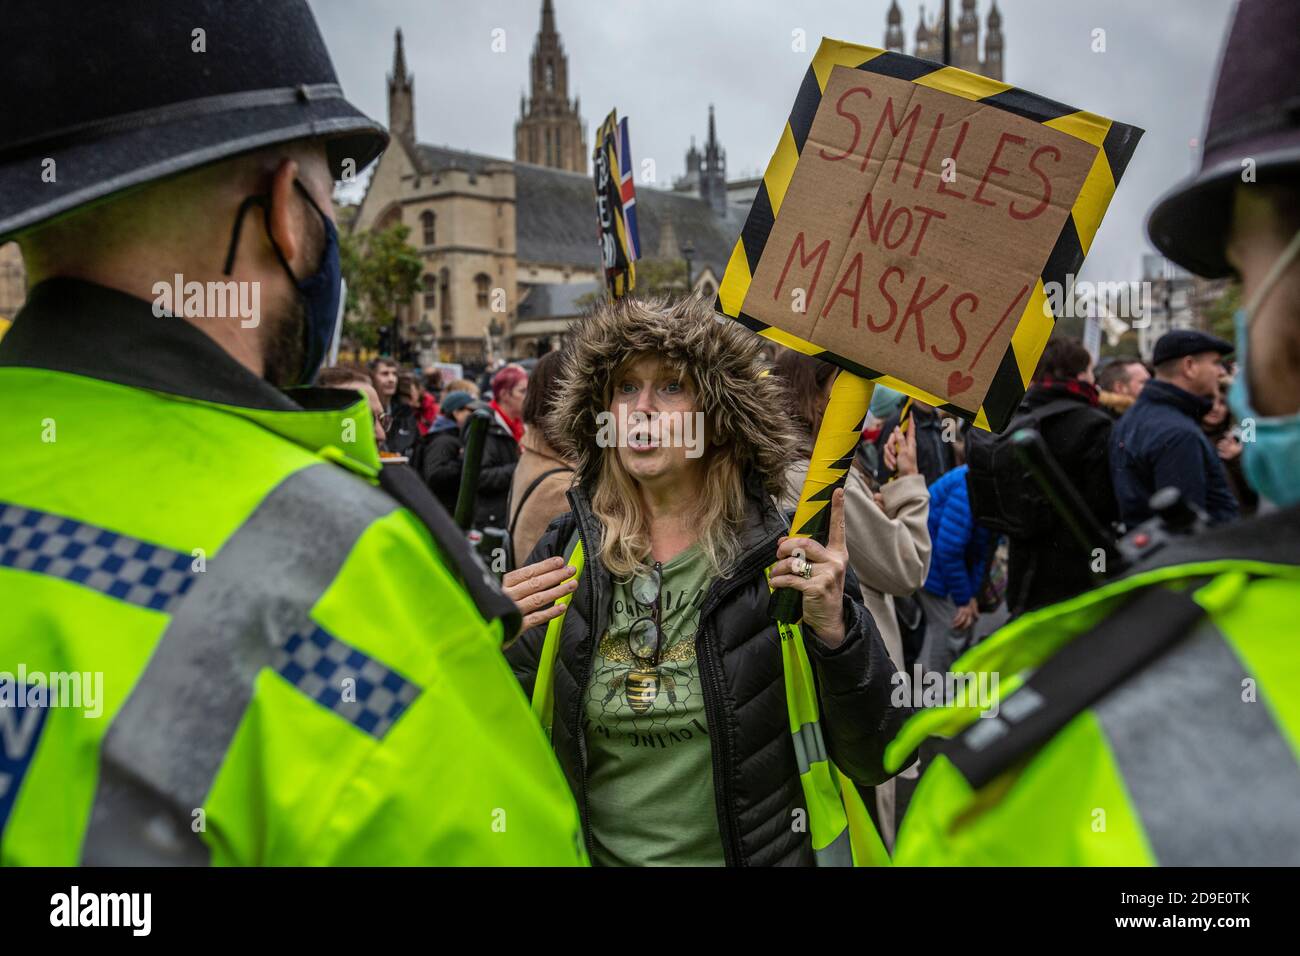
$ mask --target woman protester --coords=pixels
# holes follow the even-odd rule
[[[526,613],[524,633],[505,653],[528,694],[542,686],[534,707],[549,710],[553,747],[580,807],[589,854],[596,865],[808,865],[846,862],[848,839],[841,819],[833,843],[815,848],[809,807],[828,808],[805,794],[829,757],[842,775],[844,805],[859,799],[851,782],[870,787],[887,779],[881,754],[910,712],[891,703],[894,669],[876,626],[863,608],[846,597],[843,495],[834,497],[829,544],[786,536],[786,521],[772,498],[784,488],[786,462],[797,439],[779,379],[761,374],[760,340],[733,323],[718,323],[708,305],[696,298],[673,304],[624,298],[601,306],[576,327],[547,427],[554,448],[577,464],[570,512],[552,523],[524,567],[506,577],[506,589]],[[779,628],[768,614],[770,586],[802,592],[802,628]],[[813,687],[818,717],[792,734],[791,703],[803,698]],[[802,654],[813,677],[787,693],[788,674]],[[565,560],[579,545],[583,568],[576,580]],[[562,615],[553,644],[546,645],[547,621]],[[553,664],[538,673],[545,646],[556,647]]]
[[[895,430],[884,446],[897,477],[876,490],[860,458],[855,457],[845,484],[845,513],[848,559],[860,585],[863,602],[879,630],[896,670],[904,672],[904,651],[893,598],[910,596],[925,584],[931,547],[927,521],[930,494],[917,466],[915,432]],[[788,511],[794,511],[806,477],[814,443],[826,409],[837,369],[819,359],[786,349],[775,359],[774,372],[787,383],[791,416],[801,429],[795,453],[786,471],[786,487],[780,504]],[[876,787],[876,806],[882,839],[892,847],[895,825],[895,779]],[[909,779],[915,775],[914,767],[898,775]]]
[[[554,403],[555,385],[563,360],[560,352],[553,351],[540,358],[528,379],[522,414],[525,431],[520,444],[521,454],[513,476],[507,507],[509,535],[515,566],[521,565],[533,549],[552,520],[570,510],[566,495],[574,471],[572,463],[563,459],[551,446],[544,433],[543,422]]]

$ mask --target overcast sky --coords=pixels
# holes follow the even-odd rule
[[[654,158],[661,186],[682,174],[690,138],[705,139],[708,103],[716,106],[719,139],[727,152],[728,178],[756,175],[766,166],[820,36],[880,47],[890,0],[555,0],[557,26],[568,54],[570,95],[579,94],[589,142],[595,125],[614,107],[630,118],[632,150],[638,161]],[[1087,259],[1082,278],[1106,282],[1138,277],[1141,255],[1149,249],[1143,229],[1146,212],[1164,189],[1193,170],[1214,74],[1233,3],[1227,0],[1000,0],[1005,41],[1005,81],[1146,130]],[[415,76],[417,133],[420,140],[510,158],[520,94],[528,85],[529,59],[540,20],[541,0],[311,0],[348,98],[380,121],[387,122],[386,87],[395,27],[403,29],[408,67]],[[899,0],[910,51],[918,19],[917,0]],[[1093,34],[1105,29],[1105,53],[1092,52]],[[806,32],[807,50],[793,51],[795,30]],[[504,52],[492,50],[495,30],[503,30]],[[980,0],[981,46],[989,1]]]

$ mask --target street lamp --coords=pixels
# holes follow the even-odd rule
[[[391,357],[396,361],[401,362],[399,338],[400,306],[395,304],[393,311],[393,316],[389,331],[389,348]]]
[[[418,336],[419,353],[419,362],[422,368],[431,365],[436,359],[436,330],[425,314],[413,331]]]
[[[497,350],[497,340],[504,334],[504,326],[500,324],[495,316],[491,318],[489,323],[490,349],[491,354],[488,358],[490,363]]]
[[[952,61],[951,42],[951,32],[952,34],[950,14],[951,12],[950,0],[944,0],[942,13],[943,21],[943,62],[945,66],[951,65]]]
[[[686,267],[686,295],[690,294],[692,282],[692,272],[691,263],[696,251],[692,242],[689,238],[680,246],[680,251],[685,261]]]

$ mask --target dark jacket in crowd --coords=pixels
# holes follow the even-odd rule
[[[386,431],[385,447],[390,451],[400,455],[409,456],[421,436],[419,428],[419,410],[394,397],[390,406],[392,420]]]
[[[912,424],[908,427],[916,429],[917,464],[919,473],[924,476],[927,488],[956,465],[954,442],[943,441],[944,418],[936,412],[924,411],[913,407],[910,413]],[[877,480],[882,484],[892,476],[884,464],[883,449],[885,443],[899,425],[901,409],[892,414],[885,422],[875,444],[879,450]]]
[[[521,453],[518,443],[509,429],[495,414],[486,434],[477,491],[474,518],[474,527],[480,529],[491,527],[505,529],[508,521],[507,503],[515,469]]]
[[[805,802],[790,736],[779,631],[767,612],[769,596],[764,571],[774,561],[777,538],[786,532],[786,522],[768,497],[751,481],[739,561],[731,576],[713,581],[702,604],[696,643],[714,752],[715,801],[728,865],[815,865],[809,835],[789,823]],[[874,623],[861,606],[845,596],[846,641],[831,651],[806,627],[803,638],[819,689],[821,724],[829,755],[841,771],[863,787],[878,784],[890,776],[882,767],[883,749],[910,715],[909,708],[891,706],[894,668]],[[593,516],[586,490],[578,486],[568,493],[572,511],[553,521],[527,561],[531,563],[562,553],[576,527],[580,532],[586,561],[580,584],[567,611],[555,666],[553,744],[560,764],[577,799],[588,840],[590,836],[585,799],[584,696],[599,640],[608,627],[613,582],[599,562],[600,522]],[[546,630],[544,625],[525,632],[506,652],[507,660],[530,697]]]
[[[1119,518],[1111,477],[1109,443],[1114,420],[1107,411],[1091,403],[1087,394],[1058,383],[1050,385],[1035,384],[1029,388],[1017,414],[1032,412],[1058,400],[1073,402],[1078,406],[1044,420],[1038,429],[1048,449],[1104,529]],[[1080,549],[1059,518],[1031,539],[1009,538],[1007,602],[1012,615],[1058,602],[1099,585],[1102,579],[1091,572],[1091,554]]]
[[[463,446],[460,429],[455,421],[450,417],[439,415],[422,441],[419,460],[411,464],[417,466],[426,484],[449,514],[454,514],[463,463]]]
[[[1244,517],[1252,516],[1257,512],[1259,503],[1258,493],[1250,486],[1246,479],[1241,454],[1227,460],[1220,458],[1228,478],[1229,485],[1238,503],[1240,513]],[[1211,444],[1215,447],[1217,453],[1217,443],[1228,435],[1233,425],[1232,419],[1228,415],[1219,426],[1212,428],[1202,428]]]
[[[1147,502],[1154,492],[1169,485],[1179,488],[1185,500],[1205,510],[1214,525],[1237,518],[1238,504],[1230,488],[1225,470],[1216,450],[1202,431],[1201,420],[1212,406],[1212,399],[1196,396],[1168,382],[1153,379],[1146,384],[1133,407],[1118,420],[1112,432],[1110,453],[1113,482],[1121,518],[1129,528],[1152,516]]]

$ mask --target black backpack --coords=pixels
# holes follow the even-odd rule
[[[1010,438],[1020,429],[1028,428],[1041,432],[1043,421],[1081,407],[1078,401],[1067,399],[1057,399],[1029,412],[1016,416],[999,435],[972,428],[967,432],[967,491],[972,518],[980,525],[1013,538],[1030,539],[1054,531],[1059,523],[1052,508],[1028,473],[1015,456]]]

